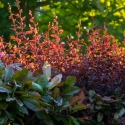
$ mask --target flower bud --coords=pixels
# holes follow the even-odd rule
[[[47,77],[48,81],[51,77],[51,65],[47,62],[49,61],[46,61],[43,66],[42,68],[43,74]]]

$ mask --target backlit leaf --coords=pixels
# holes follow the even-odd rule
[[[80,97],[78,96],[73,96],[70,100],[70,105],[72,105],[78,102],[79,100],[80,102]]]

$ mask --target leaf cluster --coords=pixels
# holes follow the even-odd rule
[[[15,70],[14,64],[6,67],[5,68],[3,63],[1,63],[0,66],[0,124],[4,125],[7,124],[20,125],[37,124],[32,121],[33,117],[37,123],[42,122],[47,125],[54,125],[56,121],[58,123],[62,123],[66,125],[69,124],[80,124],[77,118],[73,117],[73,112],[77,113],[77,111],[88,108],[88,106],[82,103],[83,99],[77,96],[77,101],[74,95],[75,94],[76,94],[80,91],[80,87],[74,86],[76,81],[76,77],[67,77],[65,81],[60,83],[55,87],[53,89],[49,89],[48,86],[49,82],[47,78],[44,75],[40,74],[36,76],[33,76],[32,72],[29,71],[25,68],[19,70]],[[82,96],[85,93],[81,93]],[[77,104],[75,103],[80,102]]]
[[[23,18],[22,14],[22,10],[20,7],[20,2],[17,0],[17,6],[18,12],[17,14],[13,13],[12,12],[11,7],[9,7],[10,15],[10,17],[9,17],[12,21],[12,28],[10,28],[14,31],[14,35],[11,35],[10,39],[12,40],[8,43],[3,42],[2,37],[0,42],[2,46],[4,44],[1,49],[1,52],[5,52],[3,57],[1,53],[1,61],[5,63],[5,65],[13,64],[13,63],[17,62],[22,64],[22,67],[27,68],[33,72],[40,69],[40,67],[45,63],[43,62],[48,61],[52,66],[54,70],[52,71],[55,73],[59,72],[64,73],[66,77],[69,74],[73,75],[75,74],[79,74],[79,70],[82,66],[82,57],[81,50],[82,52],[82,47],[81,43],[83,42],[80,38],[80,32],[77,32],[78,38],[79,39],[74,40],[70,37],[68,37],[66,42],[62,41],[61,35],[63,31],[59,25],[58,24],[57,18],[56,14],[55,17],[52,23],[48,25],[48,29],[45,33],[39,34],[37,26],[38,24],[34,22],[34,18],[31,11],[29,13],[30,17],[29,21],[30,19],[29,29],[26,29],[25,20],[25,15]]]
[[[92,32],[88,32],[89,38],[90,46],[86,46],[86,53],[83,57],[83,70],[81,76],[81,85],[83,86],[85,85],[88,90],[92,89],[96,91],[98,94],[103,95],[119,94],[123,92],[124,92],[124,88],[125,82],[124,83],[125,73],[124,75],[125,67],[125,52],[123,47],[120,47],[120,43],[117,42],[113,35],[107,33],[108,28],[107,30],[106,26],[103,31],[101,27],[97,28],[96,26],[95,29],[92,30]]]
[[[124,95],[121,95],[118,97],[111,95],[113,96],[101,96],[98,94],[93,90],[89,90],[87,96],[87,102],[91,103],[90,104],[90,109],[86,114],[86,116],[87,114],[90,120],[87,124],[87,125],[91,124],[96,125],[103,125],[101,124],[108,125],[110,124],[115,125],[124,124],[125,112],[125,106],[124,99]]]

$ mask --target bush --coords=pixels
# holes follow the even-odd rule
[[[87,101],[90,105],[90,109],[86,114],[90,120],[86,123],[88,123],[88,125],[92,124],[93,125],[120,125],[125,123],[124,121],[125,115],[125,98],[123,94],[122,94],[118,97],[114,95],[110,96],[101,96],[98,94],[93,90],[89,90],[87,96]]]
[[[23,67],[27,68],[34,72],[34,71],[39,70],[42,65],[43,65],[45,61],[47,61],[51,64],[54,69],[54,73],[60,72],[64,75],[66,76],[71,74],[72,75],[76,75],[78,74],[78,70],[82,67],[82,55],[80,52],[82,49],[82,45],[79,44],[83,41],[78,38],[77,40],[72,40],[72,38],[68,36],[68,41],[64,42],[62,41],[61,34],[63,31],[59,25],[58,24],[57,17],[55,14],[54,18],[54,20],[51,25],[50,23],[48,26],[48,31],[42,34],[38,34],[37,23],[34,22],[34,18],[31,11],[29,13],[31,18],[30,19],[29,29],[26,29],[25,22],[25,17],[22,17],[22,9],[21,9],[19,4],[19,0],[17,0],[17,6],[19,13],[15,14],[11,12],[11,7],[9,7],[10,13],[10,18],[12,21],[12,28],[10,28],[14,31],[14,35],[11,35],[10,40],[11,38],[11,43],[4,43],[4,45],[1,51],[5,53],[4,57],[1,58],[1,62],[2,61],[7,65],[17,62],[21,63]],[[0,42],[3,46],[3,42],[1,37],[1,41]],[[79,37],[79,32],[78,35]]]
[[[31,74],[33,73],[29,71],[25,68],[21,69],[19,68],[17,64],[9,65],[11,66],[4,67],[3,63],[1,63],[0,68],[0,76],[1,80],[0,81],[0,124],[4,125],[9,123],[15,125],[19,124],[22,125],[29,125],[39,124],[40,121],[42,125],[43,124],[50,125],[55,125],[55,123],[59,123],[65,125],[72,123],[70,124],[75,124],[75,123],[79,124],[79,122],[77,119],[78,116],[77,111],[88,108],[89,106],[90,105],[85,105],[81,102],[85,99],[80,98],[80,96],[74,96],[74,94],[77,94],[80,90],[81,89],[75,86],[75,81],[76,81],[75,77],[67,77],[65,81],[64,82],[60,82],[62,75],[60,74],[56,76],[49,82],[46,76],[41,74],[35,77]],[[76,115],[77,113],[77,117],[73,117],[74,112]],[[20,70],[21,71],[14,69],[16,68],[20,69]],[[79,95],[84,95],[84,92]],[[77,105],[76,102],[80,102]],[[40,120],[37,119],[39,118]]]
[[[95,90],[98,94],[104,95],[119,94],[123,92],[124,94],[124,88],[125,84],[124,80],[125,76],[125,52],[123,48],[119,47],[120,45],[113,36],[108,34],[107,31],[106,26],[103,31],[101,28],[96,28],[90,33],[88,33],[89,37],[89,42],[91,42],[91,45],[86,47],[87,55],[86,53],[83,57],[83,65],[82,81],[84,82],[83,85],[86,81],[87,85],[86,88]]]
[[[79,30],[76,34],[78,38],[75,40],[69,36],[63,42],[61,34],[63,31],[58,24],[57,17],[55,14],[53,22],[48,25],[48,31],[42,34],[38,34],[37,23],[35,23],[31,12],[28,13],[31,15],[29,29],[26,29],[25,24],[25,17],[22,17],[22,10],[19,4],[19,0],[17,0],[17,6],[19,13],[15,14],[11,12],[11,7],[9,7],[10,13],[10,18],[12,21],[12,29],[14,32],[9,43],[5,43],[0,36],[0,78],[0,124],[30,124],[55,125],[53,124],[74,125],[81,125],[79,124],[94,125],[120,124],[124,123],[125,106],[125,90],[124,92],[125,84],[125,72],[125,53],[124,49],[116,40],[113,36],[107,33],[107,28],[102,29],[95,26],[93,30],[87,33],[89,37],[88,41],[89,45],[85,44],[83,39],[80,38],[81,27],[79,25]],[[124,47],[124,40],[122,45]],[[52,66],[52,72],[50,71]]]

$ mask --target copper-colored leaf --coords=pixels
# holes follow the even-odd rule
[[[73,96],[70,100],[70,105],[72,105],[80,101],[81,100],[79,96]]]
[[[85,97],[84,92],[81,90],[79,94],[80,99],[81,100],[77,103],[80,104],[84,101]]]

